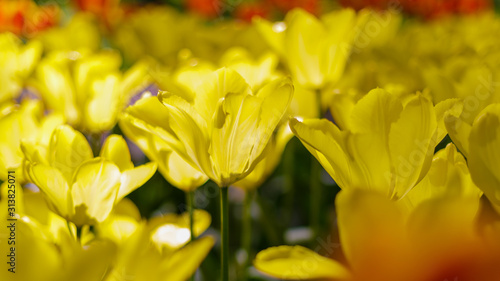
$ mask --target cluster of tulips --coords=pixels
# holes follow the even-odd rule
[[[500,281],[500,36],[500,18],[491,12],[424,22],[402,17],[396,5],[385,11],[338,9],[317,17],[301,9],[291,10],[282,22],[256,18],[249,24],[227,21],[208,23],[161,6],[145,7],[104,37],[90,14],[77,14],[63,26],[50,28],[25,41],[11,33],[0,33],[0,213],[0,280],[72,281],[189,280],[214,246],[220,251],[221,280],[247,280],[249,266],[258,270],[254,277],[293,280],[406,281]],[[291,138],[297,137],[313,158],[310,192],[321,193],[318,176],[327,173],[342,191],[328,200],[335,201],[335,222],[341,250],[329,251],[327,256],[299,245],[273,245],[252,257],[248,238],[244,242],[247,256],[242,276],[230,268],[229,230],[242,226],[229,224],[228,189],[239,188],[249,196],[273,175]],[[157,171],[172,185],[187,193],[187,211],[144,218],[128,195],[145,184]],[[220,214],[212,214],[193,205],[195,191],[209,180],[219,186]],[[215,215],[220,215],[220,232],[205,234]],[[131,150],[138,148],[151,162],[136,164]]]

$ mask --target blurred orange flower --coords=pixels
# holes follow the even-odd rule
[[[252,18],[255,16],[263,18],[269,18],[270,11],[269,6],[265,4],[267,3],[261,2],[254,2],[250,3],[243,3],[239,6],[237,8],[235,12],[235,17],[242,20],[246,21],[251,22]]]
[[[76,4],[78,9],[82,11],[89,12],[97,16],[104,24],[108,28],[115,26],[122,18],[123,10],[120,4],[120,0],[74,0],[75,4]]]
[[[184,2],[186,6],[189,10],[206,17],[210,18],[214,18],[221,14],[225,10],[229,8],[223,6],[227,4],[219,0],[188,0]]]
[[[30,38],[39,32],[55,25],[59,22],[60,8],[56,5],[49,5],[39,6],[34,2],[30,0],[0,0],[0,32],[8,31],[16,34],[17,35]]]
[[[276,8],[285,13],[295,8],[301,8],[312,14],[318,14],[319,10],[319,1],[317,0],[266,0],[266,2],[269,2],[273,4]]]

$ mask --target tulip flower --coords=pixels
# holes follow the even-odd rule
[[[500,173],[498,169],[499,165],[500,149],[499,151],[500,137],[499,133],[500,127],[500,104],[493,104],[488,106],[482,111],[478,115],[475,120],[470,131],[468,161],[471,175],[474,182],[485,194],[495,208],[500,212]]]
[[[150,131],[142,128],[139,124],[142,117],[148,115],[153,118],[158,122],[162,122],[164,120],[168,120],[168,115],[164,110],[163,105],[158,101],[157,97],[148,95],[142,98],[133,105],[128,108],[119,121],[120,127],[126,136],[139,146],[149,159],[157,163],[160,172],[166,180],[174,186],[182,190],[186,193],[186,197],[189,213],[189,230],[191,234],[191,240],[195,240],[194,229],[195,225],[194,212],[194,191],[208,180],[208,177],[185,161],[179,154],[172,150],[168,143]],[[155,111],[155,115],[148,114]]]
[[[496,268],[489,266],[500,261],[498,253],[492,254],[491,249],[499,249],[500,244],[498,239],[492,241],[476,233],[476,216],[479,210],[479,198],[475,196],[441,196],[436,194],[423,200],[408,214],[397,202],[388,199],[384,194],[364,189],[350,189],[339,192],[336,202],[340,240],[349,267],[335,260],[324,257],[313,251],[300,246],[282,246],[270,248],[259,253],[254,263],[257,269],[277,278],[289,280],[347,280],[351,281],[366,280],[382,281],[411,280],[477,280],[486,281],[495,280],[500,274]],[[409,193],[422,191],[415,189]],[[449,190],[450,194],[458,191]]]
[[[99,49],[101,42],[101,36],[98,27],[91,14],[75,14],[66,25],[61,27],[54,27],[39,34],[36,38],[42,42],[45,50],[49,52],[56,51],[77,51],[81,52],[88,51],[96,51]]]
[[[454,84],[457,89],[461,89],[459,96],[461,99],[461,104],[463,109],[459,112],[448,112],[446,115],[446,128],[450,136],[453,141],[464,155],[468,157],[471,152],[469,151],[470,141],[470,135],[474,121],[485,108],[491,104],[500,102],[500,92],[498,88],[499,83],[497,82],[500,77],[494,70],[484,67],[477,68],[471,66],[464,78],[460,78],[462,83],[458,85]]]
[[[0,86],[0,103],[16,98],[20,94],[26,80],[32,71],[41,56],[42,50],[42,45],[37,41],[31,41],[25,45],[22,44],[20,39],[10,33],[4,32],[6,33],[0,33]]]
[[[241,48],[234,47],[225,52],[221,58],[219,64],[221,67],[225,67],[233,69],[241,75],[253,90],[258,90],[268,82],[279,77],[276,69],[278,64],[278,57],[272,53],[266,53],[254,60],[248,50]]]
[[[180,15],[175,9],[164,6],[158,7],[152,7],[150,6],[139,10],[132,14],[118,26],[113,38],[116,46],[123,52],[126,61],[136,61],[141,59],[145,56],[151,56],[158,60],[166,63],[172,61],[172,59],[182,47],[182,35],[186,30],[187,26],[191,23]]]
[[[255,20],[258,29],[271,48],[283,58],[294,79],[302,86],[312,89],[321,89],[328,85],[336,83],[340,78],[347,62],[354,42],[369,13],[363,11],[358,14],[352,9],[345,9],[325,14],[319,19],[303,10],[299,9],[294,9],[287,14],[284,22],[274,24],[262,19]]]
[[[103,223],[96,226],[98,230],[92,241],[82,245],[71,237],[72,227],[68,229],[66,221],[52,212],[40,192],[24,192],[20,185],[16,191],[18,205],[16,217],[16,272],[14,276],[7,270],[0,272],[0,277],[15,280],[63,281],[68,280],[94,281],[105,280],[121,280],[124,275],[142,280],[184,280],[195,271],[214,243],[212,237],[205,237],[191,244],[185,245],[189,238],[186,215],[168,215],[154,218],[148,223],[140,222],[140,214],[134,204],[126,199],[120,201],[109,217]],[[210,215],[204,211],[196,210],[196,235],[200,235],[210,225]],[[1,243],[0,254],[7,256],[10,250],[8,243]],[[1,228],[0,238],[9,236],[9,228]],[[7,192],[6,185],[1,186],[2,199]],[[7,200],[0,200],[0,206],[6,206]],[[148,262],[148,267],[143,266]]]
[[[36,70],[36,77],[31,84],[38,90],[49,109],[64,115],[69,123],[83,131],[96,134],[111,129],[117,122],[118,114],[127,104],[132,95],[147,83],[147,68],[145,64],[137,64],[124,73],[118,71],[122,61],[116,52],[104,52],[96,54],[85,54],[72,51],[73,52],[60,52],[52,53],[40,62]]]
[[[141,120],[145,117],[150,118],[154,118],[155,122],[159,123],[169,118],[168,112],[164,111],[164,106],[159,102],[157,97],[148,95],[142,98],[133,105],[127,108],[119,122],[120,127],[126,136],[139,146],[149,159],[157,163],[160,172],[166,180],[174,186],[186,192],[191,192],[207,181],[209,179],[201,172],[194,168],[175,152],[172,149],[167,142],[153,133],[140,126]],[[155,114],[148,114],[155,111]]]
[[[168,117],[168,122],[157,120],[147,115],[141,117],[144,127],[150,130],[170,144],[175,151],[192,166],[201,171],[221,187],[228,186],[247,175],[259,161],[262,153],[276,126],[285,112],[292,97],[293,87],[287,79],[278,79],[267,84],[254,94],[243,78],[233,70],[227,69],[220,69],[215,72],[199,77],[187,76],[181,92],[160,92],[158,97],[164,106],[163,110]],[[194,83],[196,77],[199,81]]]
[[[390,198],[401,198],[419,182],[428,171],[435,147],[444,136],[443,130],[438,130],[436,112],[431,102],[421,94],[410,95],[405,99],[397,97],[381,89],[375,89],[370,92],[351,108],[350,118],[346,124],[346,129],[341,130],[334,124],[327,120],[312,119],[301,121],[293,118],[290,122],[290,126],[293,132],[316,158],[342,189],[359,188],[366,188],[380,191]]]
[[[160,92],[158,97],[165,107],[163,110],[169,119],[158,120],[150,114],[139,116],[142,120],[142,126],[166,141],[186,162],[203,173],[221,187],[221,212],[223,224],[223,281],[228,279],[227,256],[227,187],[250,173],[263,156],[264,149],[285,112],[291,100],[293,92],[293,87],[287,79],[277,79],[263,86],[259,91],[254,93],[244,79],[234,70],[222,68],[214,72],[200,76],[186,75],[180,92]]]
[[[24,156],[21,147],[21,142],[26,141],[42,145],[48,145],[50,139],[50,135],[57,125],[64,124],[64,118],[57,114],[50,114],[43,117],[42,106],[39,101],[27,100],[18,105],[10,104],[4,104],[5,108],[1,111],[4,116],[0,115],[0,177],[4,182],[7,178],[7,170],[16,170],[16,180],[20,183],[25,183],[23,167]]]
[[[185,280],[192,275],[212,247],[214,242],[211,237],[204,237],[196,241],[188,243],[190,239],[189,221],[187,212],[180,215],[168,214],[152,218],[146,223],[141,221],[139,212],[131,201],[122,200],[105,221],[97,226],[98,239],[109,239],[119,244],[119,250],[115,265],[103,280],[122,280],[123,276],[137,280]],[[194,236],[199,236],[210,226],[211,218],[207,212],[202,210],[194,210]]]
[[[79,245],[64,234],[66,239],[61,240],[57,245],[47,239],[47,233],[43,230],[38,222],[27,216],[21,216],[16,223],[16,228],[17,235],[16,240],[16,263],[15,274],[4,269],[0,274],[0,278],[7,280],[36,280],[45,281],[54,280],[58,281],[69,280],[98,280],[105,273],[116,250],[114,246],[108,242],[95,243],[91,245],[84,251]],[[4,227],[0,231],[0,235],[6,237],[8,229]],[[1,254],[7,256],[8,252],[4,251],[6,247],[7,243],[3,243]],[[85,267],[85,271],[80,269]]]
[[[131,192],[145,183],[156,171],[156,164],[150,163],[135,168],[130,159],[130,154],[123,138],[115,135],[108,137],[101,152],[101,156],[94,158],[90,146],[84,136],[67,125],[61,125],[54,131],[46,155],[41,155],[34,146],[26,142],[23,146],[23,150],[28,159],[27,172],[29,179],[38,186],[45,195],[53,211],[78,226],[91,225],[104,221],[110,213],[115,204]]]
[[[142,223],[138,228],[134,234],[129,238],[120,250],[112,269],[108,273],[102,280],[109,281],[117,281],[126,278],[133,278],[134,280],[173,281],[181,281],[186,280],[194,273],[215,243],[213,238],[209,236],[201,238],[181,248],[180,247],[170,251],[159,251],[157,243],[161,242],[165,245],[179,243],[179,233],[175,232],[175,226],[167,224],[158,227]],[[186,241],[190,238],[188,232]]]
[[[294,279],[375,280],[443,280],[456,277],[460,278],[480,276],[497,276],[489,270],[487,265],[476,261],[477,257],[489,262],[497,261],[500,256],[490,255],[489,251],[490,241],[477,233],[477,223],[476,219],[479,209],[480,190],[472,183],[464,158],[457,152],[452,143],[435,155],[429,172],[420,183],[399,201],[390,200],[381,193],[357,188],[341,190],[336,200],[341,245],[351,269],[334,260],[324,257],[306,248],[298,246],[281,246],[267,249],[258,254],[255,264],[258,269],[273,276],[284,279]],[[492,243],[497,248],[500,244],[498,239]],[[465,266],[463,270],[456,265]]]
[[[116,252],[116,247],[111,243],[103,241],[95,241],[86,245],[85,249],[71,237],[66,220],[52,212],[47,204],[42,193],[23,190],[22,186],[16,185],[16,220],[15,239],[16,257],[15,274],[5,270],[0,272],[1,280],[17,280],[21,281],[28,280],[53,281],[74,280],[98,280],[104,274]],[[0,254],[7,256],[11,246],[2,238],[10,236],[10,230],[5,227],[0,230],[0,240],[5,243],[0,244]],[[6,189],[2,186],[2,200],[0,200],[0,206],[6,206]],[[5,219],[6,212],[2,212],[2,219]],[[81,270],[83,266],[85,270]]]
[[[479,199],[482,194],[481,190],[473,183],[467,164],[463,156],[457,150],[454,144],[450,143],[443,149],[439,151],[434,155],[431,167],[425,177],[401,201],[402,204],[412,209],[426,200],[438,197],[455,197],[474,198]]]

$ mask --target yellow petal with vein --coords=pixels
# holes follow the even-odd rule
[[[350,274],[346,268],[338,262],[324,257],[308,249],[301,246],[279,246],[266,249],[258,253],[254,262],[255,267],[259,270],[274,277],[281,279],[290,280],[334,279],[344,280],[349,278]]]

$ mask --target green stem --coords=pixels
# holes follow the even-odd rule
[[[310,214],[310,218],[311,226],[313,233],[312,240],[314,244],[315,239],[320,233],[320,218],[322,198],[322,193],[320,179],[320,175],[321,167],[317,160],[313,157],[311,165],[310,178],[310,187],[311,191],[310,198],[310,207],[311,209]]]
[[[76,239],[76,236],[74,235],[69,221],[67,221],[67,226],[71,236]]]
[[[194,202],[195,192],[194,190],[192,191],[187,191],[186,194],[186,198],[188,206],[189,218],[190,242],[191,241],[192,243],[195,239],[194,226],[194,207],[195,209]],[[190,278],[191,281],[194,281],[194,276],[193,274]]]
[[[221,187],[220,189],[221,223],[221,281],[229,281],[229,266],[228,268],[229,260],[229,223],[228,218],[229,220],[228,211],[228,187]]]
[[[187,193],[186,191],[188,208],[189,216],[189,221],[190,237],[191,241],[194,241],[196,237],[195,238],[194,227],[194,207],[195,209],[194,202],[194,196],[195,191],[188,191]]]
[[[102,134],[98,133],[91,133],[90,136],[90,145],[92,150],[95,157],[99,156],[101,147],[101,140]]]
[[[242,271],[243,281],[248,280],[247,271],[250,263],[251,257],[252,228],[251,204],[253,200],[254,190],[248,190],[245,195],[245,198],[243,208],[242,242],[242,247],[247,255],[245,261],[242,266]]]
[[[295,157],[295,144],[293,138],[288,144],[284,154],[283,160],[283,164],[285,176],[285,180],[284,185],[286,192],[285,204],[284,223],[284,227],[287,228],[289,227],[292,217],[292,213],[294,208],[294,195],[295,187],[294,189]]]

